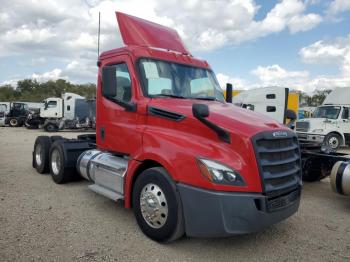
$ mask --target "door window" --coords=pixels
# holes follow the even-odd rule
[[[349,119],[350,117],[349,112],[350,114],[350,108],[348,107],[344,107],[342,115],[342,119]]]
[[[131,85],[130,76],[126,63],[120,63],[122,64],[118,64],[115,66],[116,70],[116,80],[117,86],[115,99],[121,101],[126,102],[130,102],[131,98]]]
[[[57,101],[49,101],[47,104],[47,108],[55,108],[57,105]]]

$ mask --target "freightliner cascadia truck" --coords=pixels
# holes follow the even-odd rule
[[[76,139],[65,139],[60,137],[39,136],[35,141],[33,155],[33,166],[40,173],[50,172],[54,182],[61,184],[83,177],[91,182],[89,189],[116,201],[122,201],[125,208],[133,209],[137,222],[144,234],[155,241],[170,242],[184,235],[198,237],[218,237],[255,232],[288,218],[298,210],[301,191],[301,163],[298,141],[294,132],[268,117],[233,105],[227,102],[213,72],[207,62],[195,58],[187,51],[175,30],[139,18],[116,12],[121,34],[126,46],[102,53],[99,57],[96,102],[96,134],[81,135]]]

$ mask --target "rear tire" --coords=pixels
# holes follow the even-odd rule
[[[50,137],[46,136],[38,136],[35,141],[33,153],[33,166],[37,171],[37,172],[42,174],[50,172],[49,171],[49,152],[51,144],[51,140]]]
[[[53,143],[50,149],[50,162],[49,160],[50,173],[54,182],[58,184],[63,184],[75,180],[77,176],[75,168],[73,168],[67,167],[65,155],[64,144],[63,144],[61,139],[59,139],[54,142]]]
[[[160,242],[171,242],[183,236],[184,232],[184,225],[181,200],[179,194],[176,189],[176,186],[165,169],[161,167],[153,167],[142,172],[136,180],[133,190],[133,194],[132,198],[133,202],[133,210],[138,224],[144,234],[153,240]]]

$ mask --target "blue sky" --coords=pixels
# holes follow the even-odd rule
[[[350,1],[346,0],[323,1],[319,0],[273,0],[269,1],[257,0],[170,0],[166,1],[156,0],[139,1],[135,0],[70,0],[55,1],[17,0],[3,0],[0,9],[0,83],[14,85],[18,79],[31,78],[41,81],[60,78],[80,83],[95,82],[96,74],[96,37],[98,12],[102,13],[101,49],[106,50],[123,45],[116,24],[114,11],[120,11],[147,19],[176,29],[192,54],[208,61],[216,73],[220,83],[231,82],[237,89],[247,89],[273,85],[284,86],[309,92],[319,89],[332,88],[338,86],[350,86]]]

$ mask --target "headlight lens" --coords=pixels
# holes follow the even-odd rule
[[[200,158],[198,158],[197,161],[201,174],[212,183],[229,185],[244,186],[245,184],[244,180],[243,179],[239,173],[235,170],[228,167],[218,162],[206,159]]]
[[[323,129],[316,129],[312,130],[312,133],[319,133],[323,132]]]

